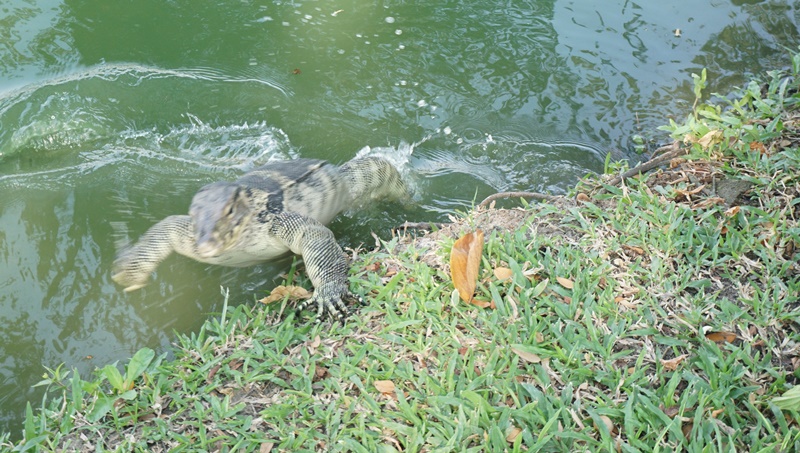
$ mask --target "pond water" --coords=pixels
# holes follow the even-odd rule
[[[117,240],[137,237],[166,214],[185,213],[195,189],[211,181],[230,178],[267,161],[309,156],[343,162],[362,152],[390,156],[417,191],[412,208],[385,204],[340,217],[331,227],[344,245],[371,244],[370,230],[389,237],[389,228],[404,221],[440,220],[497,191],[521,189],[564,194],[583,174],[602,171],[606,154],[636,160],[635,136],[651,142],[667,140],[654,128],[689,112],[693,99],[690,74],[708,68],[711,91],[727,92],[763,70],[786,66],[788,49],[798,46],[799,2],[746,0],[607,1],[547,0],[367,2],[353,0],[200,2],[185,0],[142,0],[134,3],[97,0],[27,0],[0,4],[0,430],[18,438],[26,401],[40,402],[42,389],[32,389],[45,370],[63,364],[86,375],[96,367],[129,357],[141,347],[167,348],[176,332],[190,332],[221,307],[220,286],[230,287],[232,303],[251,303],[279,282],[288,261],[247,269],[221,269],[174,256],[161,266],[151,286],[126,295],[109,278]]]

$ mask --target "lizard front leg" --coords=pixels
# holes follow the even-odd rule
[[[166,218],[154,225],[133,245],[121,250],[114,261],[112,279],[117,283],[124,287],[124,291],[129,292],[141,288],[146,285],[151,275],[162,261],[174,252],[191,255],[191,251],[195,248],[193,244],[193,236],[190,217],[186,215],[174,215]]]
[[[319,322],[327,315],[337,320],[342,320],[348,311],[344,300],[362,300],[360,296],[354,294],[348,289],[347,274],[348,268],[344,253],[335,240],[333,233],[325,226],[312,218],[289,212],[274,215],[274,221],[271,232],[283,241],[291,251],[303,257],[308,275],[315,289],[313,297],[301,304],[298,310],[302,310],[310,306],[316,306],[316,321]]]

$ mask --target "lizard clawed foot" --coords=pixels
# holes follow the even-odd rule
[[[362,305],[366,304],[362,297],[350,291],[345,284],[341,284],[335,283],[326,283],[315,289],[313,297],[302,302],[297,308],[298,314],[308,308],[314,307],[316,312],[315,322],[320,323],[327,317],[342,323],[348,314],[349,310],[345,301],[357,301]]]

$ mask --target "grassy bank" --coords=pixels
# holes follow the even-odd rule
[[[666,127],[688,152],[659,170],[611,185],[608,177],[586,178],[576,189],[577,198],[507,210],[476,211],[456,223],[421,238],[394,238],[377,251],[358,254],[353,264],[352,285],[370,301],[343,325],[318,325],[293,316],[286,300],[270,306],[249,303],[227,308],[195,334],[179,337],[174,360],[166,361],[143,349],[121,372],[111,365],[86,378],[53,369],[49,376],[50,397],[42,407],[29,408],[22,441],[3,448],[18,451],[85,450],[200,451],[800,451],[799,404],[791,398],[775,399],[798,384],[800,267],[800,113],[797,109],[800,57],[794,57],[791,74],[771,73],[763,83],[751,83],[734,101],[700,102],[686,120]],[[487,234],[476,297],[494,308],[481,308],[463,303],[453,291],[446,259],[455,238],[478,227]],[[699,99],[705,82],[702,74],[694,80]],[[624,170],[610,165],[610,174]]]

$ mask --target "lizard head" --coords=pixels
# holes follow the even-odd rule
[[[196,193],[192,201],[189,212],[192,221],[197,249],[201,257],[207,258],[218,256],[237,241],[248,217],[249,208],[243,189],[235,184],[224,182],[217,182],[205,186]]]

